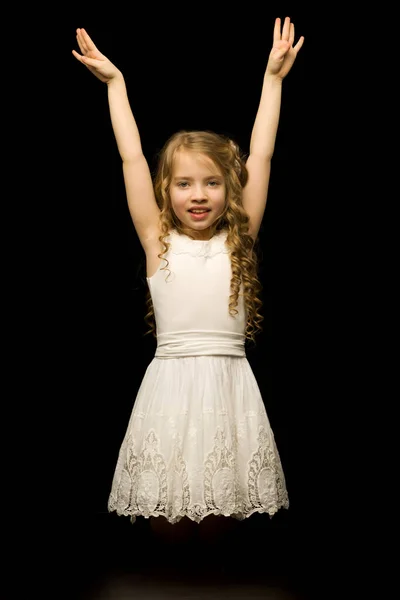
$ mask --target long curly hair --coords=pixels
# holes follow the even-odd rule
[[[235,142],[227,136],[208,131],[182,131],[172,134],[158,154],[158,160],[153,179],[156,200],[160,210],[160,223],[161,233],[159,240],[165,248],[158,256],[167,263],[161,270],[168,269],[169,261],[163,256],[170,249],[170,244],[164,240],[172,229],[191,237],[190,232],[183,228],[172,208],[169,192],[175,155],[180,150],[197,152],[209,157],[220,170],[224,176],[226,187],[226,202],[224,212],[210,225],[210,239],[216,233],[222,230],[227,230],[227,246],[229,251],[232,271],[229,304],[229,313],[233,316],[238,315],[237,306],[242,282],[247,318],[245,338],[255,343],[255,335],[262,331],[261,322],[265,319],[259,312],[262,306],[261,296],[262,286],[257,274],[259,261],[256,251],[256,244],[249,232],[249,218],[242,205],[242,190],[248,179],[248,173],[245,163],[245,156]],[[145,335],[152,333],[156,338],[156,327],[152,300],[148,286],[146,297],[147,314],[144,321],[150,326]]]

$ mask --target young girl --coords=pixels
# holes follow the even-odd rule
[[[279,18],[275,21],[273,43],[265,73],[261,98],[251,138],[249,155],[247,160],[233,141],[210,131],[180,131],[169,139],[162,150],[154,182],[142,150],[140,137],[130,106],[122,73],[96,47],[84,29],[77,29],[77,40],[81,54],[73,50],[73,55],[107,86],[112,125],[122,162],[127,199],[134,226],[146,256],[149,312],[146,316],[156,333],[157,348],[139,389],[116,466],[108,508],[135,521],[137,516],[161,516],[174,525],[185,516],[197,524],[210,515],[223,515],[241,520],[257,512],[272,515],[289,504],[282,466],[259,388],[245,354],[245,341],[254,339],[261,323],[259,291],[254,247],[265,210],[271,163],[279,119],[283,79],[289,72],[304,41],[302,36],[294,46],[294,26],[287,17],[282,26]]]

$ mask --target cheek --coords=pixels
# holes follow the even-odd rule
[[[174,209],[179,211],[182,210],[185,205],[185,199],[180,196],[174,196],[171,200],[172,206]]]
[[[224,190],[222,193],[221,191],[215,199],[215,203],[221,211],[225,208],[226,202],[226,193]]]
[[[175,195],[171,196],[171,204],[174,211],[174,212],[179,213],[185,211],[186,201],[182,196],[178,195]]]

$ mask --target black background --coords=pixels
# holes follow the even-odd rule
[[[127,550],[134,565],[139,547],[149,539],[148,526],[107,514],[107,501],[118,453],[139,385],[156,348],[155,339],[145,335],[145,265],[143,252],[129,216],[123,184],[122,169],[109,118],[106,87],[73,58],[71,50],[76,48],[75,29],[84,26],[98,48],[124,72],[131,104],[141,136],[144,154],[154,169],[155,155],[169,136],[178,129],[209,129],[232,136],[247,153],[271,44],[274,18],[289,15],[305,42],[293,68],[284,82],[280,122],[273,160],[267,208],[260,232],[261,257],[260,275],[263,286],[264,332],[246,352],[261,390],[283,463],[291,504],[290,509],[270,520],[253,517],[246,525],[259,572],[270,564],[305,587],[315,588],[333,566],[326,558],[331,550],[341,499],[338,491],[346,475],[337,455],[338,424],[346,407],[340,395],[342,328],[341,313],[344,291],[338,284],[336,221],[340,206],[331,198],[334,185],[326,148],[332,125],[326,111],[329,95],[323,77],[325,56],[321,53],[319,14],[277,3],[263,7],[250,3],[237,9],[227,4],[196,7],[159,5],[85,10],[68,8],[57,50],[66,70],[53,69],[54,97],[47,98],[57,141],[48,151],[50,161],[56,165],[52,181],[53,203],[48,215],[50,244],[46,248],[48,296],[42,308],[48,324],[45,343],[48,356],[39,373],[46,381],[38,411],[43,417],[43,458],[39,469],[48,489],[39,511],[53,520],[54,574],[60,580],[92,579],[96,573],[125,562]],[[74,582],[76,597],[83,586]]]

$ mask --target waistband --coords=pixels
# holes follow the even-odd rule
[[[155,358],[174,358],[192,356],[224,355],[231,356],[245,357],[246,355],[244,346],[245,342],[245,334],[220,331],[193,331],[180,331],[161,334],[157,335],[157,348],[155,354]]]

